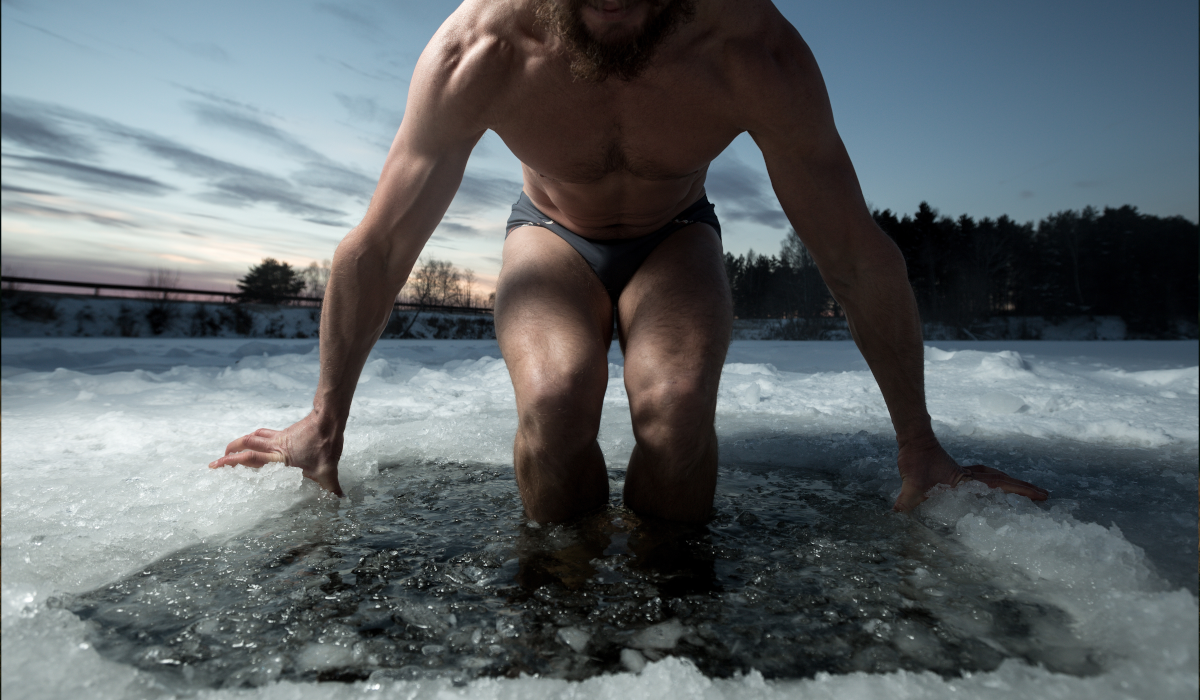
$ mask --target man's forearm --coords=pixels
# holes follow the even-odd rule
[[[376,248],[367,236],[355,230],[338,246],[322,308],[320,327],[320,376],[314,402],[314,409],[324,426],[339,432],[344,428],[357,382],[370,351],[386,326],[392,312],[394,299],[411,269],[413,261],[400,261],[405,270],[389,269],[389,256]]]
[[[919,314],[902,256],[889,242],[870,255],[858,260],[853,273],[831,289],[845,312],[852,335],[869,366],[885,399],[900,445],[915,444],[934,439],[925,401],[923,344]]]

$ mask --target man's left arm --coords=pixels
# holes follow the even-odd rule
[[[750,106],[748,131],[762,150],[775,192],[787,216],[816,263],[831,292],[845,312],[851,332],[881,390],[897,434],[902,489],[894,508],[908,511],[925,499],[925,493],[936,484],[956,485],[967,478],[1041,501],[1049,495],[1043,490],[984,466],[960,467],[946,452],[935,437],[925,402],[923,348],[920,318],[902,254],[888,236],[876,225],[867,208],[852,164],[836,129],[823,80],[807,45],[789,25],[765,64],[757,67],[758,80],[752,96],[741,104]]]

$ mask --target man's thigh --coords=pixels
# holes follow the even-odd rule
[[[612,308],[607,292],[582,257],[557,235],[541,227],[525,226],[513,230],[505,241],[502,267],[497,286],[495,320],[500,348],[512,377],[520,412],[527,399],[544,400],[546,392],[569,390],[584,392],[575,398],[590,402],[602,399],[607,382],[607,354],[612,335]]]
[[[712,228],[704,224],[693,224],[674,233],[655,249],[639,269],[621,295],[618,306],[618,323],[625,360],[625,376],[635,420],[639,417],[639,393],[662,399],[662,393],[678,390],[680,399],[703,402],[703,413],[714,410],[719,379],[730,340],[732,320],[732,300],[724,266],[720,238]]]

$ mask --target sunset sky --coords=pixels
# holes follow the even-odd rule
[[[410,76],[421,49],[458,2],[442,0],[173,2],[158,1],[2,0],[3,184],[2,258],[5,274],[140,284],[150,268],[179,269],[185,286],[227,290],[250,266],[268,255],[300,266],[331,256],[340,238],[361,218],[390,141],[402,118]],[[1130,204],[1147,213],[1197,218],[1200,185],[1197,3],[1193,0],[1071,0],[977,3],[925,0],[791,0],[776,3],[807,40],[822,67],[839,125],[871,205],[904,213],[925,199],[943,213],[1035,220],[1062,209]],[[495,281],[508,209],[520,190],[519,164],[490,131],[473,153],[462,188],[425,253],[474,270],[485,289]],[[744,134],[711,167],[707,189],[723,221],[727,251],[777,253],[787,228],[754,143]]]

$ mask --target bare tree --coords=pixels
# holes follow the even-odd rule
[[[413,303],[423,306],[433,305],[437,290],[436,274],[431,264],[438,261],[424,260],[417,268],[413,270],[404,288],[407,292],[406,296]]]
[[[405,288],[406,292],[405,296],[410,302],[423,306],[449,306],[461,304],[463,296],[462,274],[450,262],[431,258],[424,261],[413,271]]]
[[[180,280],[180,271],[163,268],[156,268],[149,271],[146,277],[145,286],[158,288],[145,294],[145,298],[160,301],[179,301],[180,295],[173,291],[179,288]]]
[[[143,297],[153,302],[147,311],[145,317],[151,331],[155,335],[159,335],[164,332],[178,315],[178,310],[174,302],[180,300],[180,295],[173,290],[179,289],[180,271],[163,268],[154,268],[147,273],[145,286],[157,289],[145,292]]]
[[[453,265],[447,261],[430,261],[439,263],[437,274],[439,297],[438,305],[456,305],[461,297],[461,275]]]
[[[473,286],[475,279],[475,274],[473,270],[468,268],[463,271],[462,276],[462,280],[465,286],[464,292],[465,296],[462,305],[469,307],[474,307],[475,303],[473,293]]]
[[[23,288],[22,284],[11,281],[4,281],[2,287],[4,294],[20,292]],[[7,277],[16,277],[23,276],[20,271],[16,270],[11,266],[5,265],[3,271],[3,275]]]
[[[311,262],[300,274],[305,284],[303,295],[316,299],[323,299],[331,272],[331,260],[327,259],[318,264],[315,260]]]

